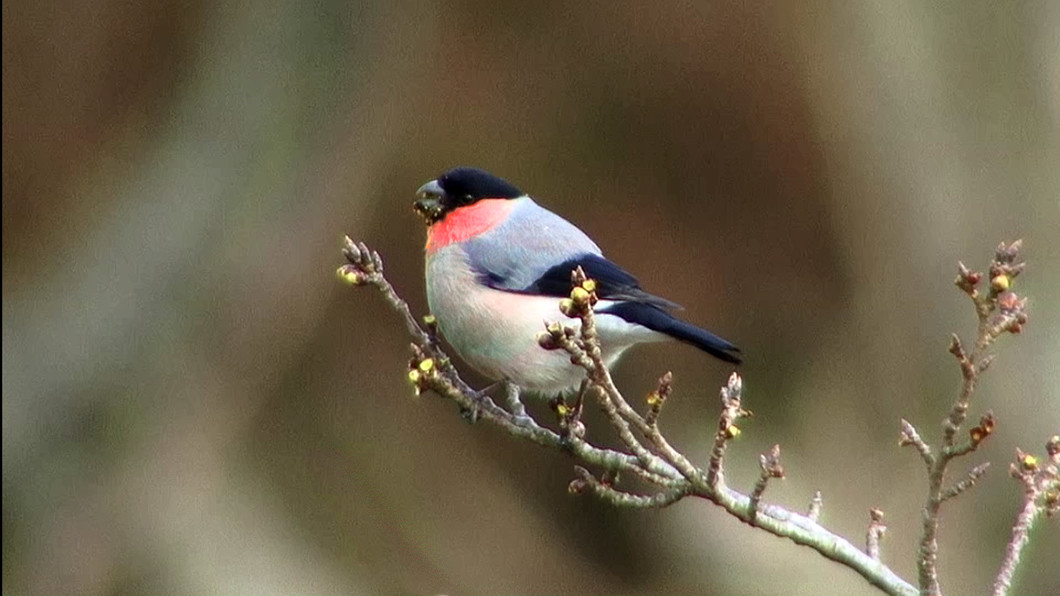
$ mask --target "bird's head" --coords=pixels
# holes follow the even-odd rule
[[[523,192],[512,184],[483,170],[467,167],[457,167],[446,172],[437,178],[426,183],[417,190],[418,199],[413,204],[414,209],[425,221],[429,227],[444,219],[452,212],[463,207],[471,206],[485,199],[512,199],[523,196]]]

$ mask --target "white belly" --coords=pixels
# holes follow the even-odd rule
[[[575,328],[580,326],[580,320],[566,318],[558,309],[560,298],[536,296],[496,290],[477,283],[466,264],[455,262],[464,258],[461,251],[446,248],[433,255],[427,265],[427,296],[431,311],[437,318],[442,334],[464,360],[485,376],[495,380],[507,379],[528,390],[550,396],[576,387],[585,376],[584,370],[570,363],[569,355],[562,350],[546,351],[538,345],[536,338],[548,322],[557,321]],[[639,342],[665,340],[666,336],[637,325],[630,324],[616,316],[599,314],[596,320],[606,363],[610,366],[629,347]]]

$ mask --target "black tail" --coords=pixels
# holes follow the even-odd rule
[[[740,364],[739,349],[729,342],[705,330],[683,321],[655,305],[633,302],[619,302],[599,310],[598,312],[617,316],[631,323],[638,324],[657,332],[663,333],[692,345],[723,361]]]

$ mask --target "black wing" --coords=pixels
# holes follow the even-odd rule
[[[563,262],[550,268],[529,285],[515,291],[548,296],[563,297],[569,295],[571,288],[571,272],[580,265],[588,278],[597,281],[597,297],[606,300],[625,300],[653,305],[664,308],[681,308],[677,304],[644,291],[635,277],[602,256],[586,253]],[[497,280],[486,279],[486,283],[494,287]]]
[[[617,316],[627,321],[668,335],[695,346],[721,360],[737,364],[741,363],[740,350],[736,346],[710,332],[676,318],[664,309],[680,307],[674,303],[643,291],[635,277],[601,256],[587,253],[553,266],[525,288],[514,289],[510,287],[510,279],[496,273],[483,274],[481,279],[487,286],[506,291],[558,297],[568,296],[571,289],[571,271],[580,266],[588,277],[597,282],[597,297],[615,302],[607,305],[601,304],[597,312]]]

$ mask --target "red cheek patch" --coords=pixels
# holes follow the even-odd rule
[[[426,249],[427,253],[432,253],[452,243],[462,241],[487,231],[506,219],[515,206],[515,201],[508,199],[482,199],[471,205],[458,208],[446,215],[444,219],[433,224],[428,230]]]

